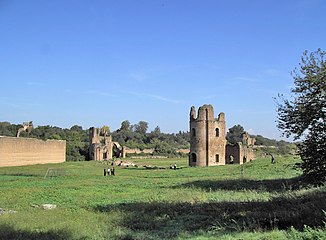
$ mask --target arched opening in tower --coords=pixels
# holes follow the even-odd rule
[[[219,128],[217,128],[216,127],[215,132],[216,137],[219,137],[220,133],[219,135]]]
[[[196,132],[195,128],[192,128],[192,137],[196,137]]]
[[[219,154],[216,154],[215,157],[215,162],[218,163],[219,163]]]

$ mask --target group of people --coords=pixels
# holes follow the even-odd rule
[[[104,176],[109,175],[107,176],[113,175],[111,176],[115,176],[115,171],[114,167],[110,168],[106,168],[108,169],[104,168]]]

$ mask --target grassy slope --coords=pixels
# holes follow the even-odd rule
[[[116,168],[116,177],[103,177],[104,164],[97,162],[71,162],[56,164],[5,168],[0,168],[0,208],[18,211],[14,214],[5,214],[0,216],[0,239],[135,239],[216,239],[281,239],[307,237],[307,234],[326,236],[325,231],[306,229],[305,233],[296,232],[306,225],[315,226],[322,226],[324,217],[322,210],[326,208],[325,196],[325,187],[310,189],[303,189],[298,178],[300,173],[292,168],[293,164],[299,160],[291,158],[279,158],[276,164],[270,164],[269,159],[260,159],[242,166],[233,165],[205,168],[188,168],[186,159],[170,159],[152,160],[148,159],[132,160],[139,165],[147,165],[167,167],[167,169]],[[43,210],[37,206],[45,203],[57,204],[58,208],[50,211]],[[54,168],[60,176],[49,178],[43,178],[48,168]],[[176,163],[182,169],[174,170],[168,169],[169,165]]]

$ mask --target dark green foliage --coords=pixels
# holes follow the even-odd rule
[[[83,130],[84,129],[80,126],[76,125],[73,126],[69,129],[72,131],[78,132],[82,132]]]
[[[177,149],[189,148],[189,133],[180,131],[175,134],[162,133],[159,126],[149,133],[144,132],[146,123],[147,122],[141,121],[132,128],[129,121],[126,120],[121,123],[120,129],[111,133],[113,140],[118,142],[122,145],[126,146],[130,148],[138,148],[142,150],[152,148],[154,149],[154,154],[160,155],[173,156],[179,156],[176,152]],[[139,130],[141,129],[139,126],[143,126],[143,130]]]
[[[161,133],[160,127],[158,125],[154,130],[153,132],[152,130],[152,134],[156,137],[160,137],[159,136]]]
[[[310,131],[319,123],[325,123],[326,105],[326,63],[324,57],[326,53],[320,50],[309,54],[306,50],[302,56],[299,73],[297,69],[292,72],[295,88],[291,89],[293,96],[291,100],[284,99],[282,95],[280,96],[282,103],[278,105],[278,127],[283,130],[285,135],[288,136],[292,135],[297,139],[301,137],[307,129]]]
[[[12,137],[16,136],[18,129],[23,125],[18,125],[12,124],[8,122],[0,122],[0,135],[5,136],[12,136]]]
[[[121,131],[125,130],[126,131],[131,130],[131,125],[129,121],[127,120],[126,120],[122,122],[121,125],[120,129]]]
[[[88,145],[86,144],[83,145],[78,143],[74,142],[67,141],[66,149],[66,153],[67,161],[81,161],[88,160],[88,150],[85,148],[88,148]]]
[[[309,181],[309,182],[313,182],[318,183],[326,181],[326,124],[319,124],[315,126],[314,131],[309,132],[308,136],[306,138],[299,146],[300,154],[303,161],[301,165],[304,173]]]
[[[139,123],[134,125],[134,131],[141,134],[146,134],[148,127],[148,123],[144,121],[139,121]]]
[[[231,144],[235,144],[242,141],[242,136],[244,132],[245,132],[243,127],[242,126],[238,124],[239,125],[235,125],[231,128],[229,130],[227,133],[226,137],[228,142]]]
[[[176,149],[170,145],[166,142],[163,142],[159,140],[156,138],[154,138],[151,143],[153,145],[154,149],[154,153],[160,155],[175,156],[176,154]]]
[[[296,68],[292,73],[295,87],[291,91],[293,95],[291,100],[284,99],[283,95],[278,95],[282,102],[278,104],[278,127],[283,130],[285,136],[293,135],[295,139],[305,139],[299,147],[299,152],[303,162],[301,166],[305,175],[307,175],[308,179],[313,179],[318,182],[322,182],[326,180],[326,163],[325,159],[326,153],[326,146],[325,142],[326,136],[326,124],[325,120],[326,114],[326,63],[324,58],[326,53],[318,49],[317,51],[309,54],[306,50],[302,57],[299,72]]]

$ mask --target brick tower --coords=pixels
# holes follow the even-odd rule
[[[189,166],[204,166],[225,165],[226,139],[226,130],[225,117],[224,113],[220,113],[216,119],[214,116],[214,110],[212,105],[204,105],[199,108],[197,117],[195,107],[191,107],[190,114],[190,147],[189,162]]]

